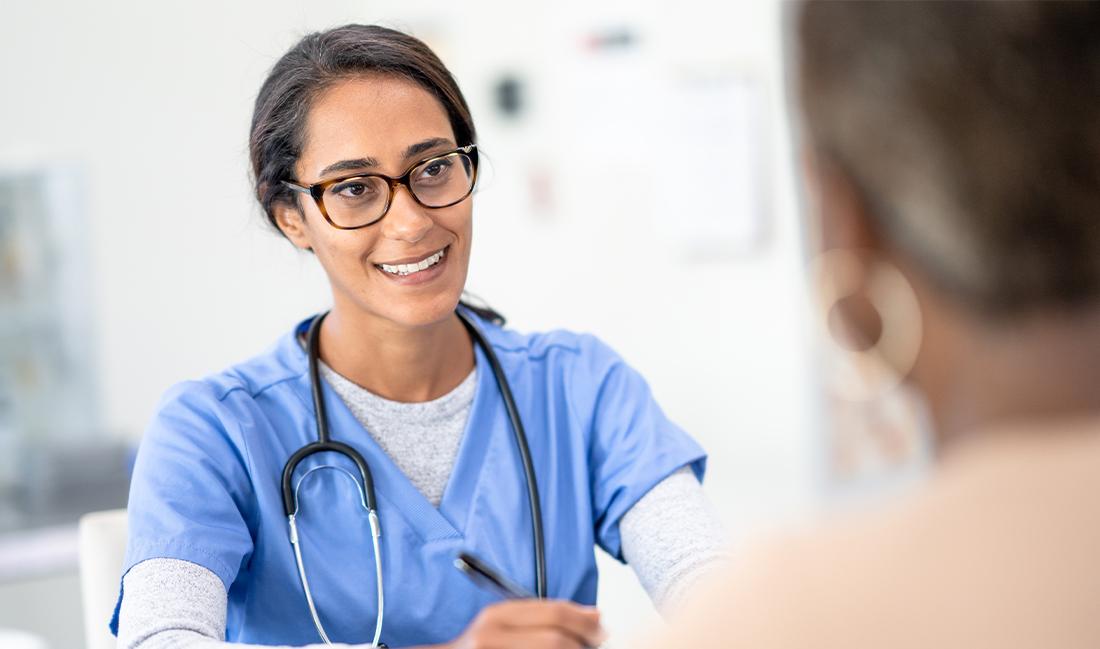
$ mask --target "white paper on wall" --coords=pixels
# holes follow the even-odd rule
[[[660,94],[662,132],[659,146],[668,162],[666,172],[655,185],[654,227],[675,251],[691,259],[726,258],[751,251],[762,243],[767,233],[766,169],[768,160],[765,154],[766,126],[763,121],[763,94],[758,84],[749,78],[731,73],[697,75],[678,75],[665,80],[665,92]]]

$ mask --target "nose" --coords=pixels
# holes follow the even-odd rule
[[[385,237],[410,243],[415,243],[424,238],[433,226],[434,222],[427,213],[427,209],[419,205],[411,195],[407,187],[402,185],[397,188],[388,211],[381,222],[382,230]]]

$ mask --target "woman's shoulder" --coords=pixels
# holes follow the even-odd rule
[[[913,605],[910,595],[897,585],[903,573],[913,576],[906,562],[914,562],[915,537],[906,538],[892,525],[899,523],[911,533],[910,517],[894,510],[866,512],[810,527],[772,532],[752,542],[743,543],[732,553],[734,558],[698,584],[692,596],[680,605],[657,640],[643,645],[646,649],[656,649],[670,642],[705,649],[733,646],[744,646],[792,649],[813,646],[825,648],[877,646],[864,643],[874,630],[867,628],[869,620],[883,620],[890,611]],[[881,647],[892,643],[878,637]]]
[[[266,350],[254,356],[202,377],[178,382],[167,389],[161,398],[158,410],[176,406],[203,406],[207,408],[230,407],[232,403],[254,400],[272,387],[302,377],[307,369],[305,355],[298,344],[295,334],[296,328],[282,336]]]
[[[620,356],[606,343],[594,334],[562,329],[552,329],[540,331],[522,331],[506,326],[502,326],[480,319],[481,329],[497,354],[535,363],[546,364],[567,364],[574,367],[591,370],[606,369],[615,364],[622,362]]]
[[[1007,620],[1055,620],[1064,601],[1087,601],[1082,585],[1097,583],[1089,568],[1100,536],[1100,517],[1083,496],[1074,507],[1073,498],[1096,492],[1088,486],[1100,453],[1100,437],[1091,444],[1091,459],[1084,443],[1071,449],[1078,466],[1069,463],[1070,451],[1055,464],[1049,444],[977,443],[965,456],[957,455],[906,491],[817,522],[812,527],[785,530],[741,548],[736,561],[714,577],[681,612],[663,642],[673,637],[691,647],[751,646],[756,647],[945,647],[962,636],[987,640],[970,646],[1019,646],[1012,643],[987,641],[1001,636]],[[1061,592],[1061,597],[1035,598],[1035,592]],[[1060,491],[1056,483],[1067,472],[1070,476]],[[1062,536],[1049,530],[1074,530]],[[1023,641],[1020,646],[1044,646]]]

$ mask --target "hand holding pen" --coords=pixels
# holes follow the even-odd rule
[[[504,596],[507,601],[485,607],[458,639],[448,645],[448,649],[502,649],[510,647],[523,647],[527,649],[584,649],[588,647],[598,647],[606,636],[599,622],[599,613],[596,608],[559,600],[541,600],[501,576],[475,557],[465,553],[456,558],[455,565],[480,586]]]

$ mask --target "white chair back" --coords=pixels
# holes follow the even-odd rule
[[[121,570],[125,553],[128,531],[127,514],[125,509],[88,513],[81,518],[79,526],[79,558],[86,644],[87,649],[115,649],[116,642],[108,627],[119,592]]]
[[[0,647],[7,649],[47,649],[47,645],[45,641],[38,637],[26,632],[4,629],[0,629]]]

